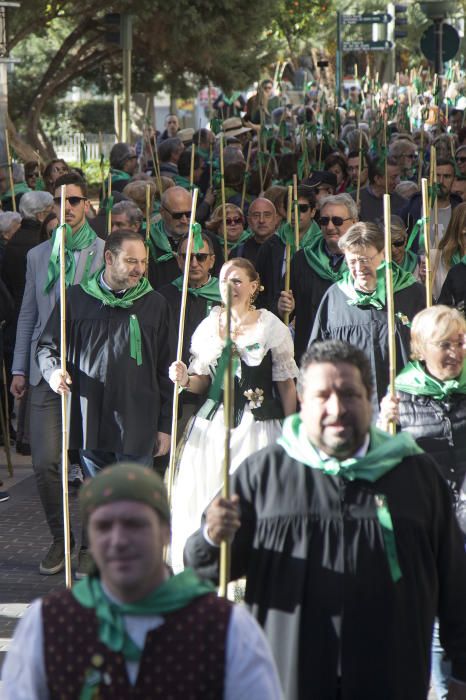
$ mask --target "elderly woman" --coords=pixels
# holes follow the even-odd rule
[[[225,219],[227,235],[227,244],[229,252],[235,247],[247,240],[252,234],[249,229],[245,229],[245,218],[241,209],[237,206],[233,204],[225,204],[226,215]],[[210,219],[206,224],[206,228],[215,234],[223,250],[224,240],[224,231],[222,211],[222,207],[217,207],[214,211]]]
[[[400,372],[395,382],[396,397],[386,397],[382,400],[379,424],[385,429],[390,419],[396,421],[402,429],[411,433],[421,447],[435,459],[450,487],[455,502],[463,489],[466,471],[466,386],[465,343],[466,321],[457,310],[439,304],[422,311],[414,317],[411,332],[412,361]],[[438,630],[434,630],[433,646],[433,677],[438,698],[446,697],[449,672],[442,660],[443,653],[438,640]],[[464,507],[464,491],[462,501]]]

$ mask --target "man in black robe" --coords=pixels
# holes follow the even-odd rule
[[[173,328],[170,311],[166,300],[153,290],[144,275],[146,260],[146,249],[139,233],[125,230],[115,232],[107,238],[104,251],[105,267],[85,282],[68,290],[66,302],[67,340],[67,378],[63,377],[60,367],[60,308],[56,306],[39,340],[36,356],[43,377],[57,393],[68,392],[71,384],[70,449],[79,449],[82,464],[89,477],[108,464],[129,459],[151,466],[154,449],[157,456],[166,454],[170,446],[172,386],[168,376],[168,368],[174,358]],[[78,572],[86,571],[79,561]]]
[[[374,418],[378,413],[378,407],[389,383],[389,343],[384,256],[384,234],[375,224],[359,222],[351,227],[339,240],[338,244],[345,256],[347,268],[342,275],[342,279],[331,286],[324,295],[316,315],[309,342],[318,340],[337,339],[349,342],[363,351],[370,359],[375,389],[373,400]],[[410,320],[425,307],[426,297],[425,288],[410,274],[393,263],[393,274],[395,329],[396,368],[399,372],[410,359]]]
[[[452,662],[451,698],[466,698],[466,598],[466,561],[462,538],[452,510],[449,493],[433,459],[422,452],[409,434],[389,435],[371,426],[372,371],[365,354],[345,342],[331,341],[313,344],[303,359],[298,385],[302,412],[286,418],[280,440],[246,459],[232,476],[232,500],[216,498],[207,510],[204,526],[188,539],[184,558],[199,574],[215,579],[218,574],[219,545],[223,538],[231,541],[231,578],[247,575],[245,600],[265,631],[273,651],[287,700],[426,700],[429,686],[431,637],[434,617],[439,616],[441,641]]]

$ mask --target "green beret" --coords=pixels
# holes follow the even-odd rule
[[[117,501],[126,500],[142,502],[154,509],[166,522],[170,523],[170,511],[165,487],[162,479],[156,472],[149,468],[130,462],[123,462],[105,468],[94,477],[85,481],[79,493],[79,499],[82,522],[86,525],[92,512],[100,506]]]

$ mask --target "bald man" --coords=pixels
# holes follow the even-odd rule
[[[243,243],[233,248],[230,257],[243,257],[249,259],[255,266],[258,253],[262,245],[276,232],[279,220],[274,204],[269,200],[260,196],[252,202],[248,211],[248,226],[253,235]]]

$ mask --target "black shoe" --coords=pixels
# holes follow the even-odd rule
[[[21,442],[16,442],[16,450],[17,454],[20,454],[24,456],[31,456],[31,449],[29,444]]]
[[[96,572],[96,568],[95,563],[93,558],[91,554],[87,548],[81,548],[78,555],[78,564],[77,568],[75,572],[75,578],[80,580]]]
[[[60,573],[65,567],[65,555],[64,540],[54,541],[39,566],[39,571],[41,575],[54,575]],[[75,542],[71,541],[71,549],[72,551]]]
[[[6,492],[0,491],[0,502],[3,502],[9,500],[10,497],[8,493]]]

